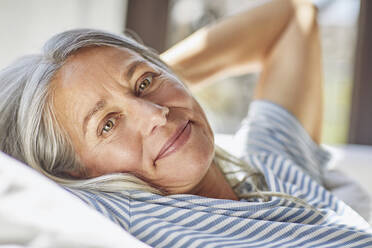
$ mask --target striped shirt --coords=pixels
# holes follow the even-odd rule
[[[312,207],[306,207],[289,199],[278,197],[271,197],[269,201],[238,201],[208,198],[186,194],[163,196],[141,191],[131,191],[111,193],[76,190],[69,190],[75,195],[117,224],[142,241],[153,247],[280,247],[372,247],[372,231],[367,222],[348,206],[333,195],[322,186],[322,175],[329,157],[328,153],[314,143],[295,117],[279,106],[265,101],[256,101],[251,104],[248,117],[242,122],[242,126],[235,136],[239,148],[238,155],[263,173],[269,191],[288,194],[303,200]]]

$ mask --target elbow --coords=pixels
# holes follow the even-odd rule
[[[303,34],[308,34],[312,33],[316,28],[317,30],[317,8],[314,4],[307,0],[291,0],[293,7],[294,10],[293,15],[295,21],[297,22],[299,27]]]

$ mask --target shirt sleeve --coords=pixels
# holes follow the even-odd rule
[[[241,127],[235,135],[235,140],[239,145],[239,155],[244,156],[255,154],[276,154],[292,161],[297,166],[319,183],[322,184],[322,175],[330,158],[330,154],[320,146],[315,143],[296,118],[284,108],[278,105],[268,101],[257,100],[251,103],[248,115],[243,121]]]

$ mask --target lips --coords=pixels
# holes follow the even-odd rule
[[[174,134],[163,146],[155,160],[155,161],[165,157],[178,150],[179,149],[186,143],[190,136],[191,130],[191,125],[190,121],[188,121],[179,126]]]

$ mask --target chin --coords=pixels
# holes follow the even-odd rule
[[[192,129],[190,138],[181,149],[172,154],[159,160],[156,164],[156,166],[160,180],[156,183],[172,194],[181,193],[186,193],[193,189],[203,179],[211,165],[214,157],[214,139],[213,134],[207,123],[196,123],[191,121],[192,123]]]
[[[160,178],[163,178],[162,182],[157,183],[163,188],[166,189],[167,192],[171,194],[180,194],[189,192],[198,185],[207,173],[213,160],[214,154],[214,148],[210,148],[202,152],[194,153],[193,156],[187,156],[187,154],[183,154],[168,160],[168,162],[158,166],[163,166],[162,171],[163,176]]]

